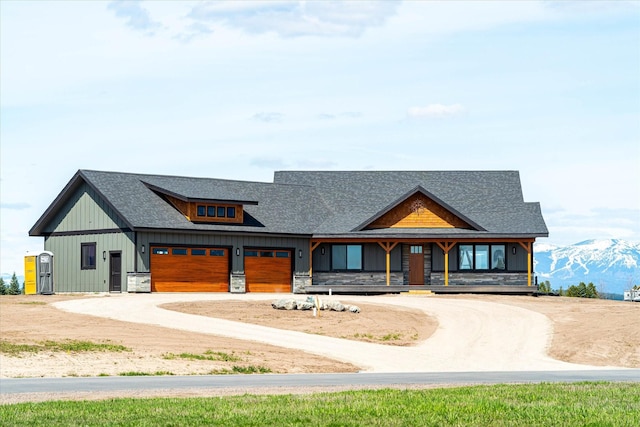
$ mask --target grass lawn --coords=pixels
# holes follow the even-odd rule
[[[0,406],[0,425],[7,426],[17,425],[56,426],[92,425],[109,426],[125,425],[146,426],[195,426],[204,425],[239,426],[464,426],[640,426],[640,386],[636,383],[603,383],[499,385],[422,390],[398,390],[390,389],[297,395],[252,395],[204,398],[115,399],[99,401],[62,401],[5,405]]]

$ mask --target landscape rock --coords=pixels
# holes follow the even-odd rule
[[[322,310],[341,312],[346,311],[354,313],[360,313],[360,307],[353,305],[345,305],[337,301],[324,301],[316,297],[310,296],[303,300],[298,300],[291,298],[287,298],[274,301],[271,304],[274,309],[285,310],[311,310],[315,308]]]
[[[272,302],[272,306],[274,309],[287,310],[293,310],[297,308],[297,303],[295,299],[281,299],[276,301]]]

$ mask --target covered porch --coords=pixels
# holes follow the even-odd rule
[[[414,291],[441,293],[484,293],[531,294],[536,292],[537,288],[533,282],[532,257],[534,238],[492,237],[471,239],[467,238],[409,238],[405,237],[390,238],[315,238],[310,241],[309,264],[310,286],[305,287],[302,293],[396,293]],[[468,270],[457,268],[462,265],[460,253],[467,255],[463,250],[477,248],[489,252],[491,248],[501,248],[503,253],[509,250],[508,257],[515,258],[517,252],[522,265],[519,271],[503,269],[497,270],[488,265],[486,269]],[[362,263],[356,262],[353,270],[345,269],[336,269],[337,264],[333,260],[335,246],[355,247],[368,245],[361,255]],[[379,259],[373,271],[367,264],[372,245],[378,247],[378,253],[384,256],[384,261]],[[323,257],[327,256],[329,261],[318,262],[318,253],[315,257],[316,262],[323,265],[322,270],[317,273],[314,281],[314,253],[320,248]],[[398,253],[400,249],[402,254],[401,268],[399,268]],[[436,254],[438,259],[432,260],[431,247]]]

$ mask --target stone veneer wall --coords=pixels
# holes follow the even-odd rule
[[[386,272],[314,272],[312,278],[312,284],[315,285],[386,285]],[[403,285],[404,281],[402,272],[390,272],[390,285]]]
[[[308,273],[299,273],[295,272],[293,278],[293,293],[304,293],[305,290],[312,285],[311,278]]]
[[[495,273],[491,272],[483,273],[472,273],[450,272],[449,275],[449,285],[527,285],[527,273]],[[431,284],[440,286],[444,285],[444,272],[433,272],[431,275]]]
[[[241,272],[233,272],[230,277],[230,293],[246,293],[246,276]]]

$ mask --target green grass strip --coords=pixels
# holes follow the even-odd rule
[[[481,386],[423,390],[395,390],[391,389],[293,395],[251,395],[205,398],[115,399],[100,401],[64,401],[16,404],[0,406],[0,419],[3,425],[49,426],[53,425],[114,426],[206,426],[457,426],[636,426],[640,417],[640,388],[637,383],[572,383]]]
[[[60,341],[44,341],[37,344],[14,344],[5,340],[0,340],[0,353],[12,356],[18,356],[23,353],[35,353],[44,351],[57,352],[93,352],[97,351],[106,352],[114,352],[131,351],[127,347],[120,345],[109,343],[96,343],[88,341],[70,340]]]

